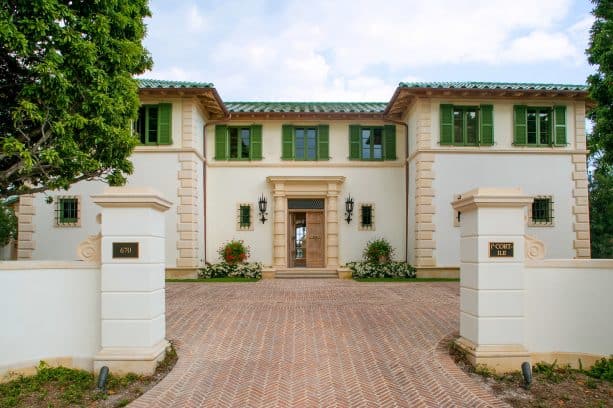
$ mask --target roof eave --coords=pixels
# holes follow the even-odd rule
[[[192,87],[188,88],[139,88],[139,96],[167,96],[190,97],[198,98],[203,108],[210,114],[212,118],[217,120],[225,118],[230,115],[227,109],[215,87]]]

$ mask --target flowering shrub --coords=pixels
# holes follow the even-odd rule
[[[262,263],[245,263],[231,264],[224,262],[220,263],[212,264],[207,264],[199,273],[199,277],[205,279],[223,277],[237,277],[254,278],[261,279]]]
[[[387,240],[383,238],[378,239],[370,240],[367,244],[363,251],[363,258],[366,262],[375,263],[385,263],[390,262],[393,255],[395,251],[391,244]]]
[[[248,258],[250,254],[250,250],[248,246],[246,246],[242,240],[232,240],[222,245],[218,251],[220,258],[228,264],[232,264],[231,265],[243,263]]]
[[[353,277],[358,278],[416,278],[416,269],[408,263],[392,261],[386,263],[360,262],[351,262],[346,265],[352,272]]]

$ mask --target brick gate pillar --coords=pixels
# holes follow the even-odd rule
[[[102,207],[101,224],[101,349],[94,358],[94,371],[105,365],[114,373],[132,372],[149,375],[154,372],[158,361],[164,358],[168,343],[165,337],[165,227],[164,213],[172,204],[152,189],[110,187],[103,194],[92,196],[93,202]]]

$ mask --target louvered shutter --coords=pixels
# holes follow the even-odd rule
[[[227,160],[227,125],[216,125],[215,130],[215,160]]]
[[[168,103],[160,103],[158,106],[158,144],[163,144],[168,145],[172,144],[171,129],[172,131],[172,104]]]
[[[494,145],[494,137],[493,114],[493,105],[480,105],[480,145]]]
[[[451,145],[453,140],[453,105],[447,104],[440,104],[440,145]]]
[[[293,143],[293,125],[282,125],[282,160],[294,160]]]
[[[385,160],[397,160],[396,153],[396,125],[384,125],[384,156]]]
[[[514,105],[514,145],[526,145],[527,141],[527,110],[526,106],[522,105]]]
[[[318,156],[318,160],[329,160],[329,125],[318,125],[318,136],[317,140],[318,152],[317,151]]]
[[[349,125],[349,160],[360,160],[360,125]]]
[[[567,144],[566,135],[566,106],[554,106],[554,124],[555,122],[554,131],[554,141],[555,145],[560,146],[564,146]]]
[[[250,129],[250,160],[262,160],[262,125],[252,125]]]

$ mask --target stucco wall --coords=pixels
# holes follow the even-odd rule
[[[610,293],[613,283],[613,260],[552,260],[526,264],[524,271],[526,302],[526,346],[532,352],[578,352],[602,355],[610,355],[613,351],[613,326],[611,322],[611,310],[613,310],[613,298]]]
[[[460,228],[453,226],[454,212],[450,204],[455,195],[479,187],[520,187],[528,195],[552,195],[554,204],[554,226],[548,226],[527,228],[527,233],[544,242],[546,246],[546,258],[574,258],[573,241],[574,237],[572,208],[573,204],[572,187],[572,178],[573,166],[570,155],[532,155],[470,154],[436,154],[434,167],[436,176],[434,183],[435,191],[436,257],[438,266],[459,266],[459,256]]]
[[[82,263],[50,262],[14,262],[0,262],[0,309],[4,311],[0,316],[0,326],[3,330],[0,339],[0,376],[6,373],[7,369],[36,366],[40,360],[55,361],[89,370],[93,368],[92,358],[100,347],[100,266],[87,266]]]

